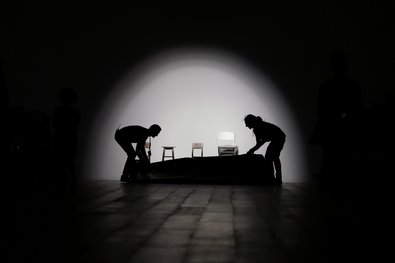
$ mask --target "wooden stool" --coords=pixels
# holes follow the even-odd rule
[[[172,158],[174,161],[174,150],[175,146],[162,146],[163,150],[162,159],[163,162],[165,159],[166,158]],[[169,150],[171,150],[171,155],[166,155],[166,151]]]
[[[192,143],[192,158],[196,157],[194,155],[194,150],[200,150],[201,152],[201,157],[203,157],[203,148],[204,144],[202,143]]]

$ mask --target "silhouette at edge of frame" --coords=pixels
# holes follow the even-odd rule
[[[77,183],[75,165],[78,145],[80,120],[81,118],[79,109],[75,105],[78,100],[78,95],[75,89],[71,88],[64,88],[58,92],[57,99],[60,105],[53,110],[52,122],[54,131],[53,140],[53,149],[56,168],[63,180],[75,187]]]
[[[123,182],[131,182],[135,179],[137,179],[137,174],[138,170],[142,171],[144,176],[150,162],[146,152],[145,147],[146,140],[150,137],[157,137],[161,130],[161,127],[157,124],[152,124],[148,129],[144,127],[137,125],[132,125],[121,128],[118,127],[116,131],[114,136],[115,140],[125,152],[127,155],[127,159],[124,166],[120,181]],[[134,149],[132,143],[136,143],[136,149]],[[139,163],[136,162],[136,157],[140,158],[139,159]]]
[[[318,182],[340,181],[350,180],[352,172],[352,158],[358,159],[358,156],[362,131],[360,124],[363,110],[362,93],[358,82],[352,79],[347,75],[348,63],[346,55],[342,51],[338,50],[331,55],[330,68],[333,74],[331,78],[320,85],[318,91],[317,114],[317,121],[310,140],[309,144],[320,146],[322,154],[322,169],[315,175]]]
[[[280,155],[285,143],[286,136],[282,129],[275,125],[271,123],[265,121],[259,116],[248,114],[244,119],[245,124],[247,128],[252,129],[254,134],[256,138],[256,145],[251,148],[246,154],[252,154],[267,142],[270,142],[266,150],[265,157],[269,164],[269,169],[271,173],[275,174],[275,180],[276,184],[281,185],[282,183],[282,170],[280,158]]]

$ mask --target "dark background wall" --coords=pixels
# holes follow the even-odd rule
[[[145,7],[113,1],[100,2],[16,1],[1,4],[1,57],[10,106],[23,105],[28,109],[37,109],[50,114],[56,105],[56,94],[61,88],[72,87],[79,91],[80,99],[78,105],[82,115],[81,137],[88,136],[85,132],[100,105],[102,99],[119,79],[150,55],[168,48],[187,45],[194,45],[221,48],[241,56],[255,65],[275,81],[294,110],[307,141],[316,122],[317,89],[319,85],[330,77],[329,60],[333,51],[339,49],[344,51],[349,61],[349,75],[360,83],[366,107],[382,103],[384,99],[393,97],[395,84],[393,73],[395,65],[393,9],[376,1],[324,1],[287,1],[263,2],[258,6],[214,6],[197,2],[171,6],[167,5]]]

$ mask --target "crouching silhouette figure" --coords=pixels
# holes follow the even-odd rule
[[[118,128],[115,133],[115,140],[127,154],[127,159],[121,177],[121,182],[131,182],[137,175],[138,170],[137,168],[136,157],[138,157],[142,166],[145,167],[149,166],[150,162],[146,152],[145,147],[146,140],[150,137],[155,137],[161,132],[161,128],[158,124],[154,124],[147,128],[136,125],[127,126],[120,129]],[[136,149],[134,149],[132,143],[136,143]]]
[[[262,120],[261,117],[250,114],[243,119],[247,128],[252,129],[254,134],[256,138],[256,145],[249,150],[246,154],[252,154],[267,142],[270,142],[266,150],[265,158],[269,163],[269,167],[271,172],[275,173],[275,180],[277,184],[282,185],[282,171],[281,167],[280,154],[284,146],[286,136],[284,132],[277,126],[271,123]]]

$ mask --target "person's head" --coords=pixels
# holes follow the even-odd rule
[[[251,114],[247,114],[249,115],[245,116],[244,121],[247,128],[251,129],[255,127],[259,119],[260,118],[256,116]]]
[[[161,129],[162,128],[158,125],[156,124],[152,124],[154,125],[151,125],[149,129],[149,133],[151,137],[155,137],[160,133]]]

